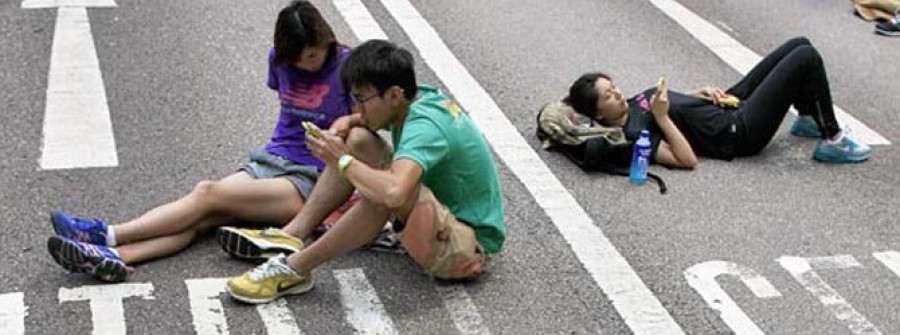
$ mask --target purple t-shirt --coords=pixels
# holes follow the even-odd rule
[[[274,65],[274,49],[269,50],[269,68],[268,85],[272,90],[277,90],[280,103],[280,116],[270,141],[266,146],[268,152],[288,159],[298,164],[316,166],[320,172],[325,164],[312,155],[305,145],[306,138],[305,130],[300,123],[304,121],[311,121],[322,129],[328,129],[334,120],[349,113],[352,99],[342,86],[339,75],[340,66],[350,53],[349,47],[339,45],[336,56],[327,60],[319,72],[310,72],[297,69],[292,64],[286,63],[278,66]]]

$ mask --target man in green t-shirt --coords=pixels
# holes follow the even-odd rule
[[[416,84],[412,54],[384,40],[371,40],[355,48],[342,66],[341,79],[355,101],[355,113],[336,120],[328,131],[310,131],[307,141],[309,150],[328,165],[295,219],[282,229],[254,230],[227,228],[220,230],[220,240],[226,252],[240,258],[258,259],[281,252],[292,254],[288,257],[279,254],[253,270],[228,281],[227,290],[235,299],[251,303],[266,303],[281,296],[306,292],[313,287],[312,270],[323,263],[356,249],[368,242],[379,233],[385,221],[392,218],[403,246],[409,254],[428,274],[440,278],[465,278],[480,275],[488,253],[499,253],[505,239],[504,213],[501,187],[495,162],[481,132],[466,113],[434,87]],[[304,248],[302,241],[325,217],[349,198],[355,189],[362,197],[318,240]],[[390,159],[391,148],[373,131],[380,129],[390,130],[395,151]]]

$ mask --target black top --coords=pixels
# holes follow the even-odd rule
[[[735,127],[733,110],[727,110],[715,105],[710,101],[673,91],[669,91],[668,95],[670,104],[669,117],[684,136],[696,154],[706,157],[727,160],[731,160],[734,156]],[[657,88],[650,88],[628,100],[628,118],[623,130],[628,141],[633,142],[638,139],[641,130],[646,129],[650,131],[651,147],[655,153],[663,136],[662,132],[654,120],[650,108],[650,101]]]

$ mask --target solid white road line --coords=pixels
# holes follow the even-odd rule
[[[853,334],[862,335],[881,335],[880,331],[861,314],[852,307],[849,302],[829,285],[814,271],[813,267],[828,269],[837,269],[863,266],[851,255],[840,255],[824,257],[806,258],[790,256],[784,256],[777,259],[781,266],[786,270],[811,293],[817,297],[823,305],[831,311],[837,319],[846,325]]]
[[[409,2],[404,0],[382,0],[384,5],[417,47],[421,56],[469,113],[481,129],[490,131],[483,132],[497,154],[516,175],[547,214],[569,244],[578,258],[634,333],[639,334],[684,334],[682,330],[626,261],[527,143],[492,99],[446,46],[436,32]]]
[[[367,279],[362,269],[356,268],[355,269],[335,270],[333,272],[340,285],[340,293],[344,307],[347,313],[346,320],[359,334],[398,334],[391,318],[387,313],[376,292]]]
[[[730,36],[674,0],[648,0],[687,31],[719,57],[737,71],[744,76],[763,58]],[[891,142],[834,104],[834,110],[837,118],[842,125],[849,126],[855,137],[861,141],[870,145],[890,145]],[[792,112],[797,114],[793,108]]]
[[[92,285],[73,288],[60,288],[58,294],[59,303],[71,301],[89,301],[93,327],[93,335],[118,335],[127,333],[123,304],[124,298],[139,297],[146,300],[153,300],[153,285],[149,283],[126,283],[124,284]]]
[[[485,326],[479,313],[477,308],[471,300],[464,287],[460,285],[451,285],[449,286],[437,286],[437,290],[443,298],[444,304],[460,333],[465,335],[474,334],[486,335],[491,334],[490,330]]]
[[[42,170],[118,166],[118,160],[105,89],[93,40],[86,7],[59,7],[51,52],[50,64],[43,128],[42,154],[39,163]],[[25,2],[22,7],[35,5]]]
[[[25,335],[25,318],[27,315],[27,310],[24,304],[24,292],[16,292],[12,293],[0,294],[0,322],[0,334],[17,335]]]
[[[740,280],[759,298],[781,297],[781,293],[764,277],[760,275],[754,270],[739,264],[723,261],[709,261],[692,266],[687,269],[684,274],[688,284],[698,292],[711,308],[719,313],[721,319],[738,335],[763,335],[764,333],[746,314],[721,287],[716,280],[717,276],[727,275],[736,277]]]

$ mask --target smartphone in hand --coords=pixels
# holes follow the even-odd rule
[[[305,129],[307,134],[310,136],[317,138],[322,138],[322,130],[317,126],[313,123],[309,121],[305,121],[301,122],[301,124]]]

